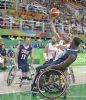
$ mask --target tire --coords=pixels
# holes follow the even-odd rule
[[[41,73],[38,78],[37,83],[37,87],[39,91],[39,93],[40,93],[46,98],[52,99],[60,97],[63,93],[65,93],[67,87],[66,83],[67,85],[67,80],[64,74],[62,74],[64,73],[58,70],[50,69],[48,70],[47,70]],[[56,79],[54,80],[53,79],[54,78],[49,77],[52,78],[50,79],[51,81],[52,82],[47,84],[45,80],[47,78],[45,77],[45,79],[41,79],[44,78],[44,76],[47,75],[45,74],[49,72],[51,74],[49,75],[56,76],[57,79],[57,80]],[[49,87],[46,91],[45,87],[48,86]],[[43,93],[41,88],[43,87],[44,91]],[[59,78],[60,75],[63,79]],[[54,87],[55,84],[57,87]],[[51,88],[53,85],[53,89]],[[42,83],[41,85],[39,84]],[[57,81],[55,82],[55,80]],[[63,84],[62,82],[63,80]],[[53,96],[54,95],[56,96]]]
[[[10,70],[8,74],[7,80],[7,84],[9,87],[12,83],[15,77],[17,69],[14,65]]]

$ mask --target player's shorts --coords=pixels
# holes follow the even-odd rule
[[[18,64],[18,68],[22,70],[22,72],[28,72],[29,70],[29,65],[27,64]]]

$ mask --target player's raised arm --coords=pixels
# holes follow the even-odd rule
[[[52,32],[51,32],[57,39],[60,38],[61,38],[59,34],[57,32],[53,22],[55,21],[56,17],[57,17],[61,14],[60,13],[59,9],[56,8],[52,8],[49,12],[50,16],[50,27]]]
[[[48,54],[48,46],[49,45],[45,46],[43,55],[46,62],[48,60],[48,56],[47,58]]]
[[[53,16],[50,20],[50,22],[51,34],[52,34],[57,38],[55,39],[60,39],[61,38],[59,34],[57,32],[53,22],[55,18]]]

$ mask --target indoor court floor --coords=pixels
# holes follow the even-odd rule
[[[40,95],[40,94],[35,95],[37,96],[32,96],[32,94],[30,90],[31,88],[31,82],[25,81],[25,82],[22,87],[19,87],[19,79],[18,75],[17,77],[15,77],[13,84],[11,86],[7,86],[6,81],[8,73],[8,71],[4,71],[6,72],[0,72],[0,100],[47,100],[47,99],[41,96]],[[67,95],[68,95],[67,100],[86,100],[86,67],[84,66],[78,66],[80,67],[76,66],[78,67],[73,67],[74,72],[75,76],[76,82],[72,84],[71,85],[69,88]],[[61,98],[55,99],[56,100],[64,100],[63,97],[59,97]],[[18,74],[20,74],[19,71]]]

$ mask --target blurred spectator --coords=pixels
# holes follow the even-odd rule
[[[2,44],[2,47],[0,49],[0,67],[4,69],[6,69],[6,49],[4,44]]]
[[[15,40],[15,39],[12,35],[10,38],[11,40]]]
[[[14,60],[15,54],[12,46],[11,45],[7,53],[6,61],[6,65],[9,69],[10,66],[8,66],[14,62]],[[12,67],[12,66],[11,65],[11,67]]]
[[[2,18],[0,18],[0,28],[4,28],[5,23],[4,25],[4,19]]]
[[[14,58],[15,54],[12,46],[11,45],[7,53],[7,57],[12,58]]]
[[[21,40],[23,39],[19,36],[15,39],[17,40]]]
[[[0,52],[1,56],[6,57],[6,49],[4,44],[2,44],[2,48],[0,48]]]

